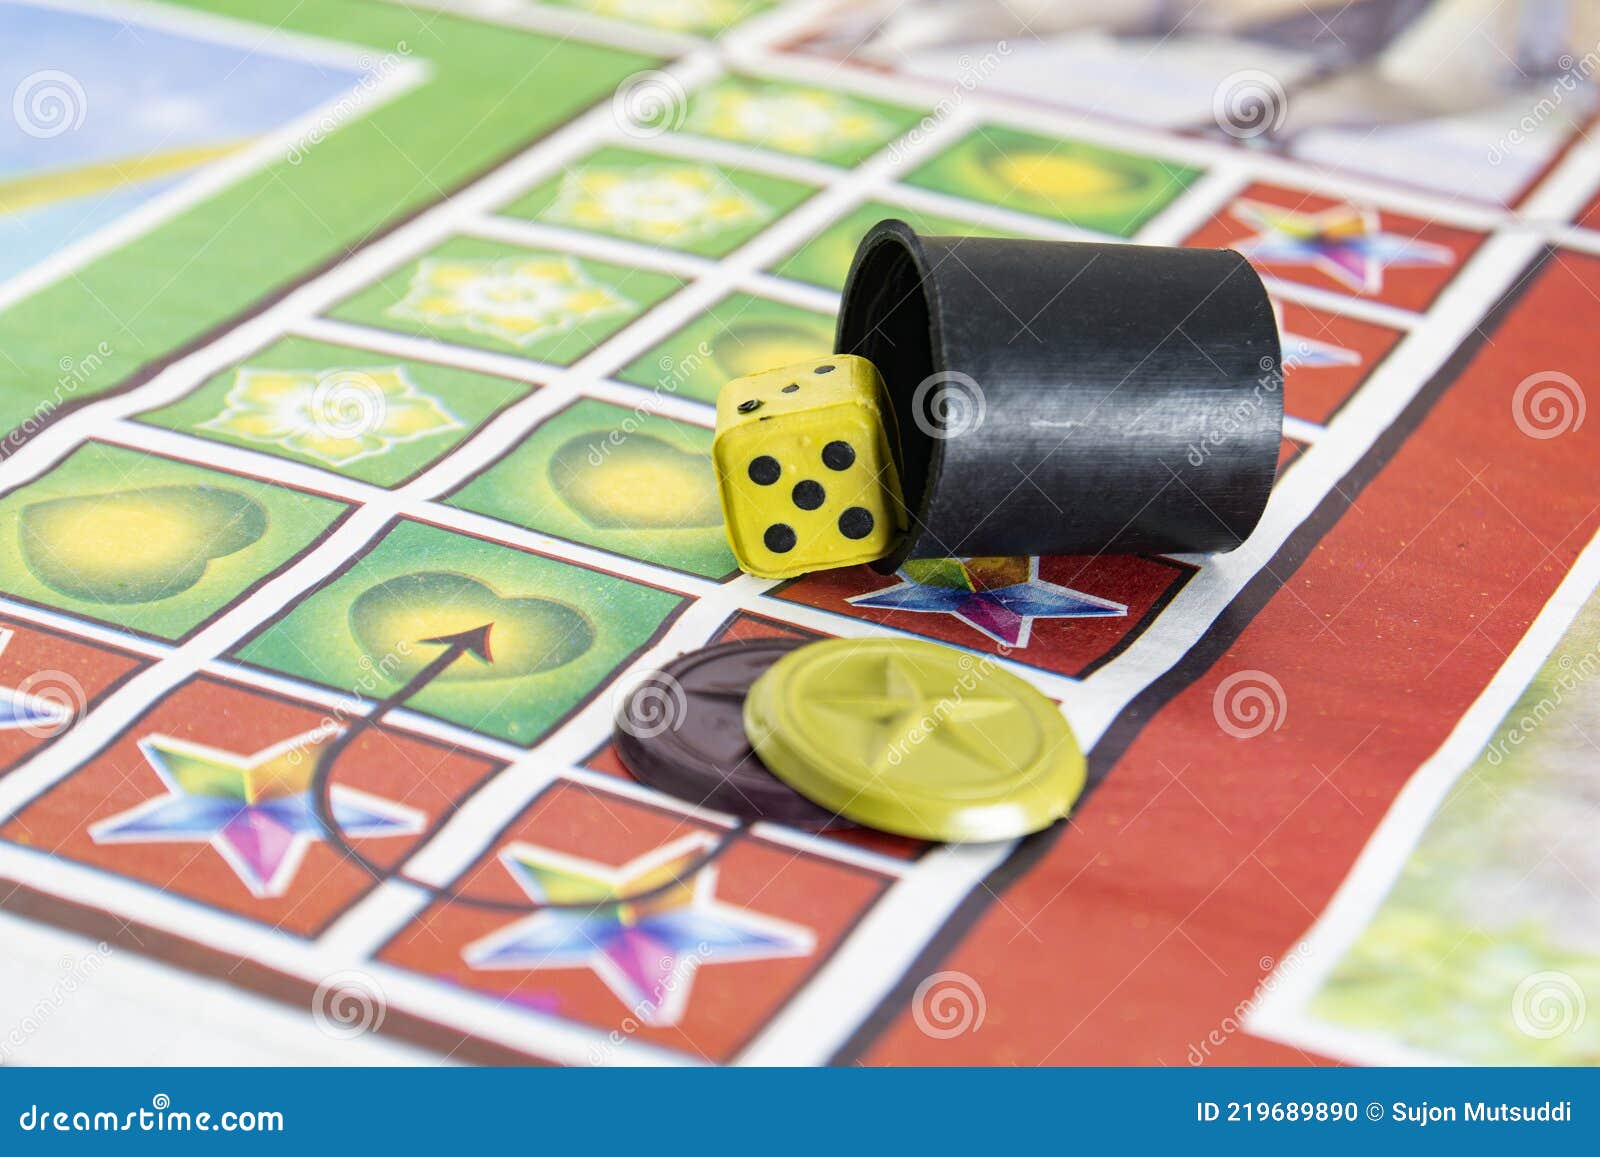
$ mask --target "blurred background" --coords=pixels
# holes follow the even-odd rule
[[[1440,192],[1511,204],[1596,110],[1593,76],[1600,70],[1600,5],[1590,0],[910,0],[849,4],[826,33],[807,40],[807,50],[879,69],[945,81],[981,68],[984,89],[1115,120],[1232,138],[1245,147],[1276,150],[1324,166],[1399,180]]]

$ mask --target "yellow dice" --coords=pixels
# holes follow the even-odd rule
[[[887,556],[905,526],[893,445],[894,420],[878,370],[864,357],[835,355],[729,381],[719,394],[713,454],[727,535],[741,568],[761,578],[785,578],[811,571],[872,561]]]

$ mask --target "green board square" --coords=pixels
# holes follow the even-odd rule
[[[584,398],[547,419],[510,452],[456,491],[449,504],[519,526],[712,579],[732,574],[737,567],[726,541],[710,451],[712,430]]]
[[[1145,222],[1168,205],[1202,174],[1199,170],[1159,159],[992,125],[977,129],[905,178],[908,184],[1066,222],[1080,228],[1129,237]]]
[[[991,237],[1008,235],[978,224],[878,202],[867,202],[839,220],[774,265],[771,271],[779,275],[835,291],[841,291],[860,240],[871,227],[889,217],[905,221],[922,234]]]
[[[816,311],[737,292],[696,318],[617,374],[620,380],[668,394],[674,394],[713,404],[721,387],[729,380],[833,352],[834,318]]]
[[[670,275],[632,269],[547,250],[533,250],[470,237],[455,237],[336,307],[330,316],[387,330],[525,356],[560,365],[572,363],[683,285]]]
[[[525,383],[298,338],[285,338],[214,377],[178,402],[139,416],[140,421],[300,462],[383,487],[401,483],[438,460],[489,418],[534,389]]]
[[[0,499],[0,589],[10,596],[173,642],[182,638],[307,548],[348,508],[344,504],[264,482],[223,473],[123,448],[88,442],[47,473]]]
[[[691,95],[681,130],[843,166],[856,165],[889,144],[917,123],[923,114],[911,109],[834,90],[742,76],[725,76]]]
[[[601,148],[505,207],[505,214],[710,257],[725,255],[770,225],[813,193],[815,187],[734,167],[616,147]]]
[[[468,654],[407,702],[410,708],[509,742],[531,747],[648,644],[685,601],[681,596],[567,563],[413,522],[401,521],[348,569],[235,651],[239,660],[341,691],[379,697],[393,692],[441,651],[424,640],[489,624],[490,664]]]
[[[772,7],[773,0],[544,0],[549,4],[665,31],[701,35],[715,35]]]

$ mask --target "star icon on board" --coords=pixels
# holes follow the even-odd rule
[[[679,1022],[688,1004],[693,976],[703,965],[810,955],[816,943],[813,934],[805,928],[715,900],[716,867],[694,867],[716,837],[696,833],[615,868],[520,841],[501,850],[498,860],[535,904],[561,905],[540,910],[466,946],[462,956],[472,968],[531,970],[585,968],[592,970],[631,1012],[647,1025],[665,1026]]]
[[[855,607],[952,615],[999,644],[1025,649],[1029,643],[1033,621],[1040,619],[1126,616],[1126,605],[1041,580],[1038,576],[1038,557],[961,558],[908,560],[897,573],[903,581],[894,586],[847,599]]]
[[[1310,265],[1356,293],[1376,293],[1383,288],[1384,272],[1391,268],[1440,267],[1453,263],[1455,254],[1446,246],[1385,231],[1377,209],[1342,204],[1312,214],[1257,201],[1241,200],[1232,207],[1231,216],[1258,232],[1236,246],[1242,254],[1258,264]]]
[[[1279,331],[1283,365],[1286,369],[1299,368],[1309,369],[1361,365],[1362,358],[1359,352],[1292,332],[1284,326],[1282,304],[1274,297],[1271,304]]]
[[[954,693],[948,684],[932,685],[913,663],[891,656],[882,662],[875,687],[863,693],[860,687],[842,695],[816,694],[812,700],[836,722],[839,734],[848,734],[865,720],[878,732],[860,749],[877,753],[868,762],[874,774],[881,774],[901,760],[909,737],[948,748],[958,759],[990,764],[1003,759],[1003,754],[984,733],[1007,727],[1006,715],[1015,717],[1017,727],[1027,727],[1027,711],[1012,698],[983,695],[980,690],[960,688]]]
[[[322,727],[246,756],[158,734],[138,740],[139,750],[169,791],[90,827],[90,836],[97,844],[195,842],[210,843],[257,898],[279,897],[287,891],[310,843],[322,840],[325,833],[311,797],[311,781],[321,749],[340,734],[340,729]],[[352,788],[334,785],[330,792],[333,817],[347,838],[388,837],[419,834],[424,824],[423,813]]]

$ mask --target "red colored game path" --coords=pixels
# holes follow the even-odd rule
[[[1163,707],[1161,683],[1129,712],[1149,719],[1131,739],[1113,728],[1095,754],[1127,746],[1068,829],[1019,855],[1038,859],[1006,888],[1004,868],[992,883],[1000,897],[975,894],[982,914],[946,955],[925,954],[881,1035],[862,1034],[841,1058],[877,1063],[1278,1064],[1323,1060],[1227,1027],[1272,968],[1321,913],[1407,779],[1442,742],[1514,647],[1600,525],[1593,470],[1600,457],[1600,421],[1546,439],[1527,436],[1512,418],[1517,384],[1540,370],[1581,374],[1600,315],[1600,259],[1558,251],[1539,264],[1288,543],[1261,582],[1247,589],[1219,629],[1260,607],[1230,646],[1206,639],[1174,677],[1181,689]],[[942,968],[968,973],[985,993],[986,1017],[981,1029],[941,1041],[918,1031],[905,1001],[917,979]],[[1287,706],[1280,729],[1243,740],[1220,731],[1212,699],[1220,682],[1240,671],[1265,672],[1282,684]],[[1226,1043],[1201,1045],[1219,1027]]]

